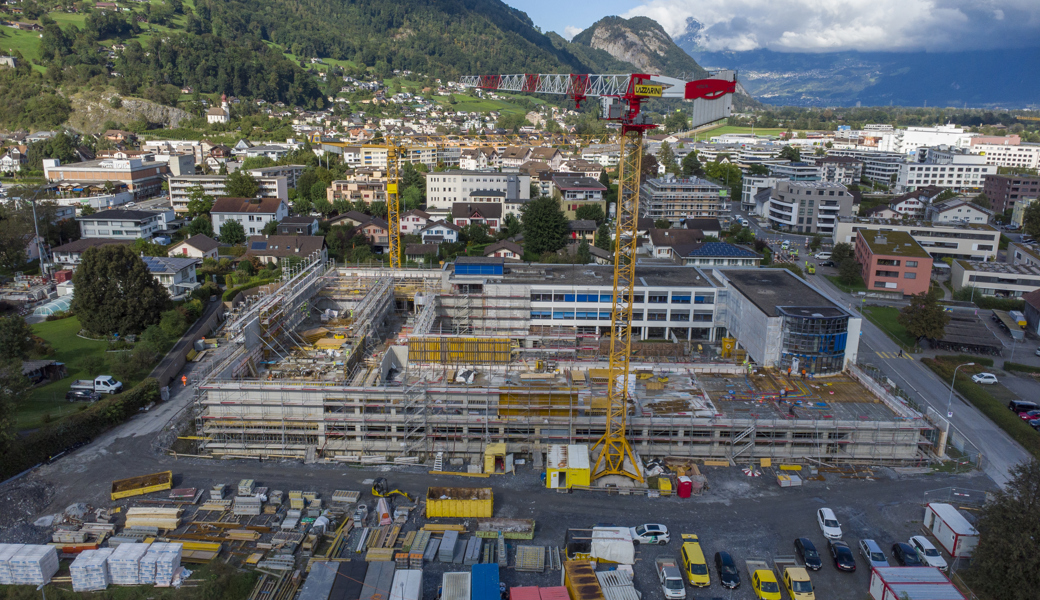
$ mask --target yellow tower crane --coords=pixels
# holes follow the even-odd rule
[[[692,100],[692,126],[697,127],[729,117],[736,85],[735,72],[724,71],[702,80],[689,82],[663,76],[644,74],[611,75],[553,74],[490,75],[462,77],[461,84],[485,89],[518,92],[561,94],[571,97],[578,107],[586,97],[599,97],[602,103],[601,118],[620,123],[620,158],[618,178],[619,182],[615,230],[616,245],[612,302],[607,421],[604,435],[596,442],[593,451],[599,450],[593,472],[593,478],[620,475],[643,482],[642,470],[626,437],[626,425],[629,401],[634,385],[629,378],[632,334],[632,301],[634,289],[637,240],[637,221],[640,213],[639,194],[644,132],[655,127],[640,111],[642,102],[650,98],[668,98]]]

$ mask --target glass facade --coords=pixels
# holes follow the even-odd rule
[[[780,366],[783,370],[789,367],[800,371],[804,368],[808,374],[824,374],[837,373],[843,371],[848,329],[848,315],[831,307],[822,307],[818,309],[803,307],[777,307],[777,311],[783,316],[781,357]]]

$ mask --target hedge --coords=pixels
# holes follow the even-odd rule
[[[104,397],[81,411],[64,418],[53,425],[40,428],[26,437],[12,443],[11,447],[0,453],[0,480],[8,478],[40,463],[74,445],[87,442],[111,428],[122,423],[148,404],[160,400],[159,385],[157,380],[149,378],[121,394]]]
[[[981,386],[972,382],[970,378],[971,372],[978,369],[970,369],[967,373],[961,368],[954,386],[957,391],[1004,431],[1013,439],[1022,445],[1024,449],[1035,457],[1040,458],[1040,434],[1016,413],[1009,410],[1006,404],[992,395]],[[957,364],[960,364],[960,357],[948,356],[940,356],[935,359],[924,358],[920,360],[945,381],[949,381]]]
[[[222,301],[232,301],[238,293],[253,289],[276,281],[275,279],[266,279],[262,280],[252,281],[251,282],[244,284],[225,290],[222,296]]]
[[[964,354],[959,354],[955,355],[940,355],[935,358],[942,361],[956,361],[958,365],[969,362],[973,362],[977,365],[982,365],[990,367],[994,367],[994,359],[986,357]]]
[[[1015,371],[1029,373],[1040,373],[1040,367],[1038,367],[1005,361],[1003,364],[1003,370],[1010,372]]]

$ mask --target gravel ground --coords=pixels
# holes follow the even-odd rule
[[[808,535],[824,554],[827,546],[815,522],[815,509],[830,506],[841,520],[847,542],[854,547],[860,538],[874,538],[886,550],[896,541],[903,541],[919,531],[925,491],[953,487],[988,490],[995,487],[982,473],[903,475],[888,469],[876,469],[874,479],[847,479],[828,473],[825,481],[810,481],[800,488],[780,488],[767,476],[748,478],[737,468],[703,467],[709,486],[699,497],[649,499],[642,496],[610,496],[597,492],[560,493],[540,487],[540,474],[525,464],[516,474],[479,479],[443,475],[435,476],[418,467],[354,469],[338,465],[302,465],[297,462],[226,461],[160,456],[151,449],[152,435],[120,438],[114,434],[0,488],[0,496],[12,510],[0,514],[0,541],[45,541],[46,531],[30,525],[39,516],[57,513],[75,501],[95,506],[128,505],[130,501],[110,502],[107,494],[112,479],[165,470],[174,471],[174,487],[207,488],[216,482],[233,484],[246,477],[272,489],[317,491],[327,498],[336,489],[363,490],[362,501],[375,506],[363,480],[384,475],[391,485],[421,497],[428,486],[494,487],[495,517],[536,519],[536,538],[524,544],[563,546],[567,527],[588,527],[601,521],[631,526],[648,521],[667,524],[673,539],[669,546],[639,547],[635,569],[637,586],[645,600],[663,599],[654,571],[654,558],[663,555],[679,557],[679,533],[698,533],[708,560],[718,549],[731,552],[742,567],[744,558],[793,554],[793,538]],[[820,599],[863,599],[870,571],[861,565],[855,574],[840,573],[826,560],[822,570],[811,575]],[[506,585],[560,585],[560,572],[521,573],[508,568],[501,576]],[[735,591],[723,590],[712,573],[713,587],[692,591],[687,599],[714,598],[738,599],[754,597],[747,584]],[[426,599],[434,598],[442,572],[463,568],[436,563],[426,566]],[[509,540],[511,564],[515,542]]]

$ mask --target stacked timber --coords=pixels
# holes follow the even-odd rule
[[[73,591],[77,592],[98,591],[106,589],[110,582],[107,560],[114,550],[110,548],[101,549],[90,549],[82,551],[70,566]]]
[[[128,528],[137,527],[155,527],[161,530],[173,530],[180,526],[180,517],[183,511],[179,508],[147,507],[134,507],[127,510],[125,526]]]
[[[146,554],[150,545],[146,543],[124,543],[119,545],[108,559],[109,572],[112,584],[121,585],[140,585],[140,561]]]
[[[78,530],[79,531],[59,530],[52,533],[52,542],[66,544],[81,544],[86,542],[88,535],[86,531]]]
[[[10,583],[16,585],[39,585],[48,583],[53,575],[58,571],[59,563],[56,547],[44,545],[15,545],[19,547],[7,559]]]

